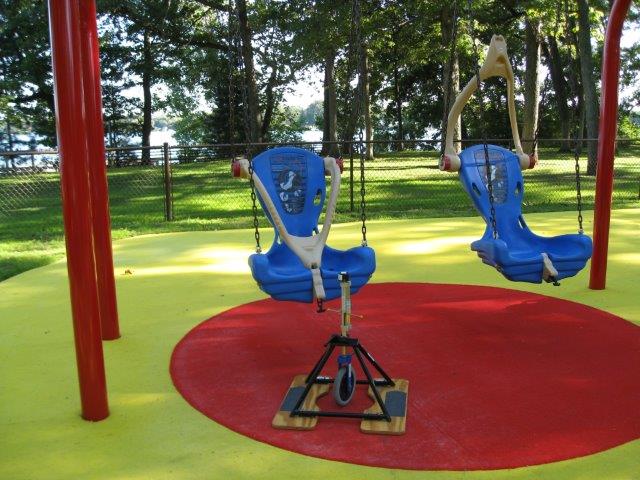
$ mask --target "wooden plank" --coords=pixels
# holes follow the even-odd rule
[[[378,390],[391,416],[391,423],[384,420],[362,420],[360,430],[364,433],[394,435],[401,435],[405,433],[407,412],[408,393],[409,381],[404,379],[393,379],[395,387],[379,387]],[[376,400],[371,387],[367,390],[369,396],[374,402],[370,408],[366,409],[364,413],[383,413]]]
[[[305,386],[306,375],[297,375],[293,380],[281,404],[280,409],[275,415],[272,422],[272,427],[280,429],[309,430],[314,428],[318,421],[318,417],[291,417],[290,413],[303,391]],[[327,384],[314,384],[311,388],[307,397],[303,403],[301,409],[304,410],[319,411],[317,404],[318,399],[329,392],[331,385]]]

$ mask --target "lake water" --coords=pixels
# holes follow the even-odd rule
[[[303,137],[303,141],[310,142],[320,142],[322,139],[322,131],[317,129],[310,129],[312,130],[307,130],[303,132],[302,137]]]
[[[164,130],[155,130],[151,132],[150,141],[151,145],[161,145],[166,142],[172,145],[176,145],[176,142],[174,138],[174,131],[169,129]],[[322,131],[317,129],[311,129],[303,132],[302,137],[303,141],[308,142],[320,142],[322,139]]]

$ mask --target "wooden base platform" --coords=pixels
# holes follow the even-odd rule
[[[280,429],[309,430],[315,428],[319,417],[292,417],[290,414],[304,390],[307,375],[304,374],[295,376],[279,409],[272,421],[272,427]],[[320,410],[316,403],[318,399],[329,392],[331,388],[331,384],[314,384],[302,405],[303,410],[319,411]]]
[[[405,433],[407,412],[408,390],[409,384],[408,380],[402,379],[393,379],[395,387],[380,387],[379,391],[385,405],[391,417],[391,422],[372,420],[362,420],[360,430],[365,433],[395,435],[401,435]],[[381,408],[376,401],[370,386],[368,392],[369,397],[374,400],[374,404],[363,413],[382,413]]]
[[[387,409],[392,417],[391,422],[380,420],[361,420],[360,430],[365,433],[395,435],[404,435],[406,424],[408,390],[409,380],[399,379],[394,379],[395,387],[379,387],[379,391]],[[293,380],[272,422],[272,427],[280,429],[311,430],[317,425],[318,417],[303,417],[291,416],[290,414],[305,388],[306,375],[296,375]],[[319,398],[327,394],[332,389],[332,384],[314,384],[302,406],[302,410],[320,411],[317,402]],[[363,413],[382,413],[369,386],[368,395],[375,403]]]

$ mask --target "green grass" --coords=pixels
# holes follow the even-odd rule
[[[176,231],[209,230],[249,227],[253,224],[247,182],[231,178],[227,161],[173,165],[174,222],[164,222],[163,174],[159,167],[129,167],[109,170],[110,199],[114,239],[140,234]],[[40,173],[26,176],[0,176],[0,281],[29,269],[44,265],[62,257],[64,253],[62,218],[58,173]],[[408,152],[382,154],[373,162],[367,163],[367,216],[376,219],[464,216],[475,215],[474,210],[456,175],[440,172],[437,168],[437,152]],[[554,149],[541,150],[539,166],[526,173],[524,213],[575,209],[575,178],[572,154],[558,154]],[[638,206],[640,175],[640,148],[620,151],[616,160],[615,208]],[[349,160],[346,158],[336,222],[358,221],[360,196],[358,160],[354,164],[354,211],[351,210],[349,181],[350,177]],[[593,203],[594,177],[582,176],[584,208],[590,208]],[[586,159],[581,160],[581,169],[586,171]],[[260,213],[260,224],[264,227],[267,223]]]

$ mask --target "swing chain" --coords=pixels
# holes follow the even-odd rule
[[[448,67],[449,75],[452,77],[454,61],[458,32],[458,0],[455,0],[453,6],[451,42],[449,46],[449,52]],[[442,123],[444,128],[443,128],[441,133],[440,152],[440,157],[444,156],[445,146],[445,141],[446,131],[448,127],[448,117],[451,106],[451,95],[453,88],[453,78],[450,77],[448,88],[444,93],[444,106]]]
[[[575,163],[576,199],[578,218],[578,233],[583,235],[584,231],[583,226],[582,203],[580,166],[579,162],[581,154],[584,131],[583,130],[584,119],[587,111],[584,108],[580,111],[577,103],[573,103],[571,122],[577,124],[574,138],[575,140],[574,157]],[[568,10],[568,2],[564,0],[565,20],[565,27],[568,33],[570,29]],[[558,6],[557,16],[558,20],[560,16],[560,6]],[[576,48],[576,56],[578,55],[577,46]],[[571,50],[570,57],[574,54]],[[556,24],[556,29],[558,28]]]
[[[228,62],[229,66],[228,73],[228,83],[229,119],[229,142],[231,145],[232,161],[235,160],[235,149],[234,145],[235,137],[235,97],[236,91],[234,77],[234,72],[237,65],[235,59],[233,50],[235,45],[234,38],[234,31],[232,25],[232,20],[234,12],[233,5],[233,0],[229,0],[228,5]]]
[[[258,219],[257,198],[254,177],[254,172],[251,147],[249,143],[250,139],[250,131],[247,107],[247,86],[244,74],[241,75],[242,83],[241,88],[243,107],[243,115],[245,135],[245,142],[246,148],[245,152],[248,162],[249,180],[251,195],[254,233],[256,244],[255,250],[257,254],[262,252],[260,241],[259,223]],[[231,18],[238,15],[237,6],[233,0],[229,0],[229,29],[235,45],[237,57],[234,62],[235,66],[243,72],[245,67],[242,52],[239,27]],[[232,71],[230,67],[229,74],[229,79],[230,85],[233,80]],[[232,31],[232,24],[235,28]],[[230,110],[234,107],[230,105]],[[233,51],[230,47],[229,52]]]
[[[364,98],[363,63],[364,54],[361,31],[361,6],[359,0],[353,0],[351,17],[353,20],[354,28],[351,32],[349,41],[348,64],[348,75],[350,76],[353,69],[353,63],[356,62],[357,67],[356,69],[358,80],[353,100],[354,104],[352,114],[354,121],[354,127],[359,124],[358,135],[358,147],[360,151],[360,218],[362,222],[361,230],[362,234],[362,246],[367,246],[366,205],[365,166],[365,152],[366,146],[364,141],[363,126],[361,120],[363,109]],[[352,133],[351,142],[351,149],[352,154],[356,144]]]
[[[362,128],[360,128],[359,133],[360,159],[360,189],[361,199],[360,204],[362,227],[361,226],[362,236],[362,246],[367,246],[367,241],[366,210],[366,199],[365,176],[365,155],[364,151],[365,147],[363,140],[363,135]]]
[[[255,187],[254,177],[253,160],[249,158],[249,180],[251,192],[252,208],[253,217],[254,235],[256,243],[256,253],[261,253],[262,251],[260,243],[260,236],[258,220],[257,197]]]
[[[492,170],[489,155],[488,145],[483,120],[485,116],[483,99],[482,94],[482,83],[480,77],[480,58],[477,45],[475,39],[475,22],[473,17],[472,0],[468,0],[467,5],[469,24],[469,33],[472,41],[475,64],[475,73],[477,85],[477,97],[479,108],[479,112],[481,135],[483,139],[483,147],[485,159],[485,166],[487,181],[487,187],[490,204],[490,220],[493,238],[498,239],[498,234],[496,218],[495,201],[493,190]]]
[[[581,182],[580,163],[579,163],[581,151],[582,143],[582,139],[578,139],[578,134],[576,131],[576,143],[574,151],[575,166],[576,182],[576,195],[578,215],[579,233],[582,234],[584,233],[583,226],[582,203],[581,186]]]

